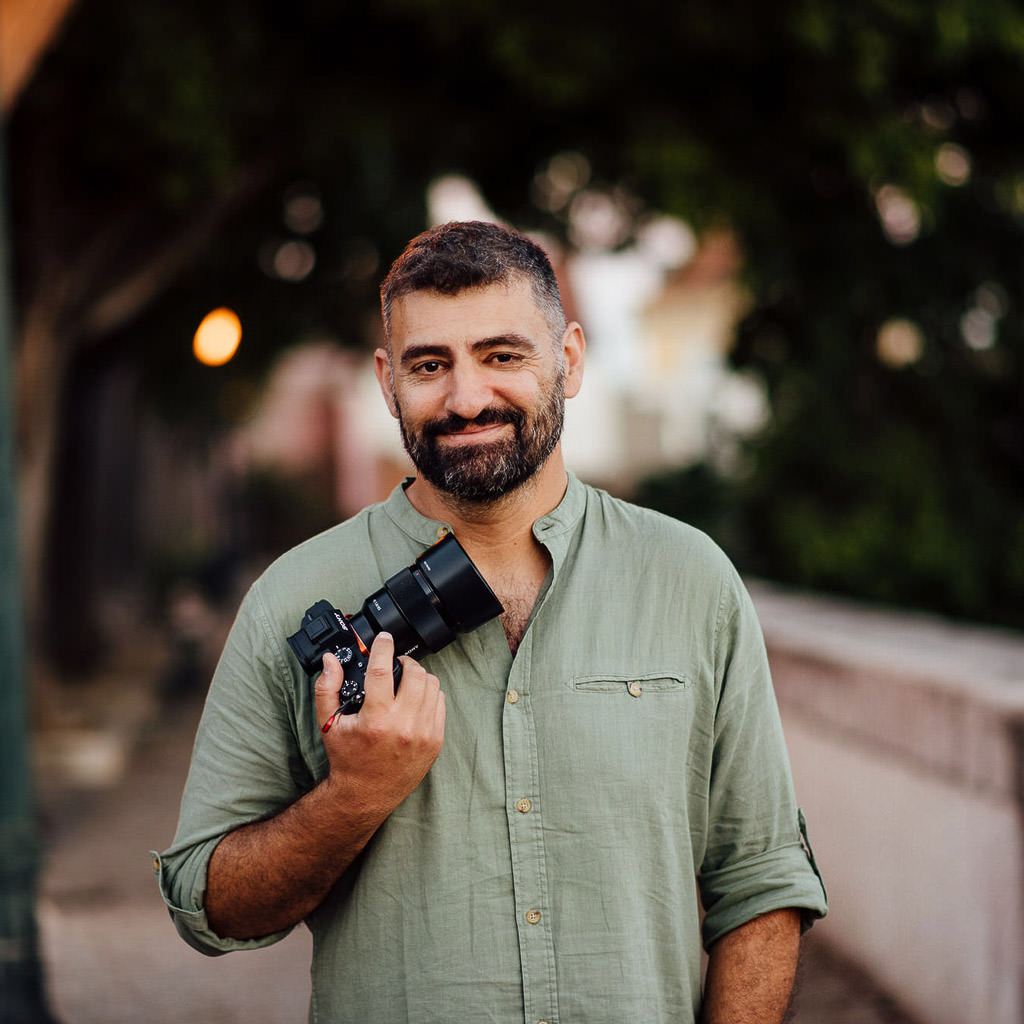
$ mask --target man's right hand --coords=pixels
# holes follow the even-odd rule
[[[396,695],[392,676],[393,640],[381,633],[372,645],[365,684],[365,700],[358,714],[337,716],[323,738],[330,766],[327,778],[274,817],[247,825],[225,836],[213,852],[208,869],[205,905],[210,926],[219,936],[243,939],[274,933],[296,924],[316,908],[394,808],[418,786],[440,752],[444,737],[445,699],[437,679],[411,658],[404,657],[401,684]],[[333,655],[324,655],[324,669],[315,686],[316,715],[321,728],[338,708],[343,670]]]
[[[401,657],[402,678],[396,694],[392,671],[394,644],[390,633],[380,633],[371,646],[365,682],[365,699],[358,714],[336,715],[344,676],[342,666],[332,654],[324,654],[324,668],[315,685],[317,720],[322,727],[335,716],[323,739],[330,766],[329,788],[339,787],[349,801],[389,813],[419,785],[442,748],[447,704],[438,679],[410,657]]]

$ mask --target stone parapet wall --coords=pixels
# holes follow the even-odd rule
[[[1024,1012],[1024,634],[949,623],[932,618],[787,591],[756,582],[750,588],[764,628],[797,789],[830,898],[830,918],[818,926],[833,946],[868,970],[910,1012],[929,1024],[1020,1024]]]

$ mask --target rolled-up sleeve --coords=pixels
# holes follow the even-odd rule
[[[153,867],[161,894],[178,934],[193,948],[208,956],[216,956],[236,950],[260,948],[270,945],[285,937],[290,929],[254,939],[242,940],[221,937],[210,929],[203,903],[205,895],[207,867],[218,839],[180,851],[171,850],[162,855],[152,851]]]
[[[735,577],[722,590],[716,639],[717,712],[709,789],[708,838],[698,880],[704,909],[703,940],[706,948],[729,931],[764,913],[784,908],[801,909],[805,929],[827,912],[825,891],[808,842],[805,823],[798,808],[761,630],[747,592]]]
[[[229,832],[277,813],[311,787],[314,781],[297,736],[294,685],[290,670],[281,660],[280,644],[273,635],[255,587],[242,603],[212,681],[197,735],[182,801],[177,831],[171,847],[162,854],[153,853],[153,867],[162,896],[181,938],[207,956],[268,945],[286,936],[287,931],[249,940],[224,939],[210,929],[204,906],[209,862],[217,845]]]

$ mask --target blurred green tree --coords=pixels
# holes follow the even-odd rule
[[[560,152],[582,153],[592,171],[585,186],[617,194],[638,221],[653,208],[680,215],[700,229],[727,225],[741,241],[753,307],[739,331],[734,360],[764,379],[774,417],[725,488],[733,552],[744,568],[795,582],[920,603],[954,613],[1024,625],[1024,514],[1019,282],[1022,272],[1024,15],[1011,0],[873,0],[842,6],[823,0],[697,0],[682,7],[640,0],[626,10],[572,0],[499,6],[479,0],[375,0],[356,9],[315,0],[225,0],[221,3],[83,0],[18,105],[10,125],[20,328],[18,391],[29,580],[37,580],[53,521],[52,478],[69,437],[67,408],[90,367],[127,359],[159,383],[159,398],[177,411],[211,416],[227,380],[253,374],[282,342],[319,329],[356,345],[363,340],[382,265],[424,221],[424,187],[441,172],[462,172],[477,181],[497,211],[524,226],[564,232],[572,194],[553,197],[534,187],[536,175]],[[203,312],[227,302],[247,323],[246,346],[223,372],[202,371],[178,354]],[[659,481],[660,503],[687,516],[685,485]],[[266,273],[290,242],[291,270]]]
[[[719,136],[714,165],[726,154],[737,197],[730,220],[742,237],[753,306],[738,332],[734,363],[757,372],[766,385],[774,418],[740,463],[716,480],[716,507],[703,524],[725,539],[742,568],[774,579],[993,622],[1024,627],[1024,324],[1018,291],[1024,266],[1024,165],[1014,141],[1021,133],[1024,21],[1015,5],[991,2],[979,5],[895,3],[793,5],[783,17],[793,48],[759,77],[760,96],[746,103],[733,95],[723,130],[746,138],[734,145]],[[652,482],[646,493],[651,502],[685,516],[707,481],[683,471]]]

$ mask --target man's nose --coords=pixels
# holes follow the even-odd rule
[[[493,392],[488,383],[486,373],[481,368],[471,365],[457,366],[448,374],[448,388],[445,407],[447,412],[468,420],[473,419],[489,406],[493,397]]]

